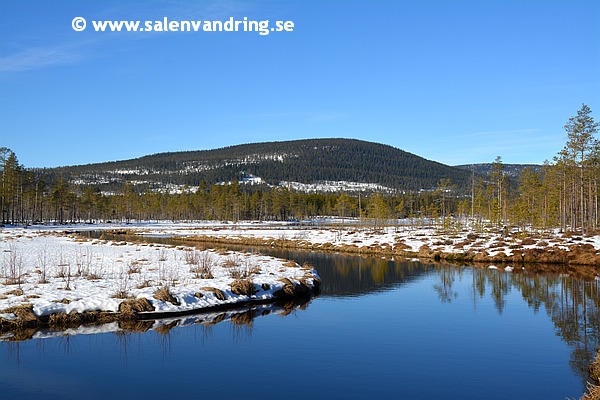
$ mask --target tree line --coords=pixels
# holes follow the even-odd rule
[[[335,181],[370,182],[405,191],[434,188],[441,177],[449,178],[461,188],[465,187],[469,179],[469,172],[431,161],[390,146],[352,139],[311,139],[293,141],[247,144],[212,150],[164,153],[151,155],[136,159],[104,163],[36,170],[47,182],[54,182],[59,175],[68,180],[97,185],[104,191],[120,191],[125,180],[135,182],[144,190],[158,189],[166,184],[197,187],[203,179],[208,184],[241,180],[254,176],[261,177],[266,184],[275,185],[281,181],[308,183],[316,181]]]
[[[569,118],[564,128],[567,134],[565,146],[551,162],[547,161],[540,169],[525,168],[516,182],[512,182],[504,172],[501,157],[495,160],[487,176],[472,174],[469,191],[459,190],[450,178],[441,178],[435,189],[408,191],[393,195],[376,192],[355,194],[343,193],[303,193],[283,187],[253,187],[234,182],[230,184],[209,184],[202,180],[196,191],[185,187],[178,193],[148,190],[126,181],[117,193],[105,193],[95,185],[75,185],[64,177],[48,183],[44,175],[20,165],[14,152],[7,148],[0,148],[0,164],[1,182],[0,203],[1,221],[5,224],[21,223],[26,224],[50,222],[96,222],[101,221],[128,222],[134,220],[170,220],[174,221],[195,220],[298,220],[320,216],[337,216],[341,218],[366,218],[377,227],[398,219],[411,219],[452,225],[468,220],[476,225],[515,226],[525,229],[557,229],[585,232],[597,231],[599,222],[600,141],[595,137],[599,124],[594,121],[589,107],[584,104],[574,117]]]

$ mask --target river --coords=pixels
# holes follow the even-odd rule
[[[579,398],[584,390],[588,366],[599,343],[600,323],[600,281],[585,281],[561,275],[522,274],[471,266],[454,266],[412,261],[260,248],[265,253],[315,265],[322,278],[322,293],[307,304],[288,309],[255,309],[236,317],[204,323],[193,318],[163,324],[164,328],[137,332],[123,331],[0,343],[0,394],[7,399],[98,399],[182,397],[197,398],[214,397],[224,399],[246,397],[274,398],[405,399],[552,399]]]

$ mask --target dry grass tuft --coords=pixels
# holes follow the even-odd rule
[[[191,250],[186,251],[184,256],[184,260],[186,264],[191,265],[198,265],[200,260],[200,256],[198,251],[194,249],[189,249]]]
[[[588,392],[583,395],[580,399],[581,400],[600,400],[600,386],[597,386],[590,383],[588,383],[587,388]]]
[[[537,240],[531,237],[526,237],[521,241],[521,245],[523,246],[532,245],[536,244]]]
[[[284,284],[283,288],[276,291],[274,295],[279,298],[305,297],[310,295],[312,290],[306,278],[301,278],[297,284],[294,284],[289,278],[283,278],[278,280]]]
[[[219,289],[212,287],[203,287],[199,289],[202,290],[214,293],[217,299],[221,300],[222,301],[226,300],[226,298],[224,292]]]
[[[155,310],[155,309],[147,298],[139,298],[137,299],[129,299],[121,302],[118,309],[120,313],[129,316],[133,315],[139,312],[150,312]]]
[[[597,353],[596,357],[594,361],[590,366],[589,369],[590,377],[598,384],[600,384],[600,348]]]
[[[5,295],[7,295],[22,296],[24,293],[24,291],[20,288],[16,289],[5,293]]]
[[[151,286],[151,281],[149,280],[145,280],[141,282],[136,286],[137,289],[141,289],[146,288]]]
[[[579,400],[600,400],[600,349],[598,349],[595,359],[589,367],[589,371],[590,377],[594,383],[588,381],[587,388],[588,392],[583,395]]]
[[[50,315],[49,322],[49,326],[53,328],[63,328],[78,325],[82,323],[82,318],[80,314],[73,310],[70,314],[64,313],[58,313]]]
[[[195,257],[195,261],[190,269],[191,272],[194,273],[197,279],[210,279],[214,278],[213,273],[214,260],[211,253],[207,251],[202,252],[198,254],[194,249]]]
[[[286,278],[282,278],[278,280],[283,283],[285,283],[284,284],[283,288],[278,290],[274,292],[274,296],[281,298],[291,297],[295,296],[296,290],[295,291],[295,286],[290,279]]]
[[[223,267],[228,268],[233,268],[238,267],[239,263],[240,264],[238,259],[234,256],[229,256],[223,263]]]
[[[11,313],[16,315],[19,320],[23,323],[29,323],[38,321],[38,319],[35,315],[33,311],[33,305],[29,304],[22,304],[24,305],[15,306],[2,310],[1,313],[11,314]]]
[[[251,296],[256,293],[256,289],[251,279],[235,279],[231,284],[231,288],[233,293],[240,295]]]
[[[167,287],[163,287],[159,289],[158,289],[154,295],[152,296],[156,299],[165,302],[169,302],[175,305],[180,305],[181,303],[172,295]]]

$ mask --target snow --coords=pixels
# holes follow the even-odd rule
[[[308,184],[290,181],[281,181],[278,186],[287,187],[296,191],[307,193],[336,192],[344,191],[349,192],[379,191],[387,193],[393,193],[397,190],[375,183],[365,183],[345,181],[321,181]]]
[[[295,283],[304,278],[311,286],[318,277],[317,272],[310,267],[304,267],[264,255],[233,252],[200,251],[180,246],[176,247],[156,244],[139,244],[98,240],[84,240],[73,235],[61,234],[58,227],[40,228],[5,228],[0,230],[1,277],[0,284],[0,311],[22,304],[32,304],[34,312],[38,317],[58,313],[82,312],[99,310],[116,312],[123,299],[115,297],[120,293],[136,298],[146,297],[154,307],[156,312],[176,312],[194,310],[252,300],[266,300],[274,298],[274,293],[285,285],[280,278],[287,278]],[[231,287],[235,275],[249,275],[255,286],[256,294],[251,296],[239,295],[232,292]],[[199,266],[191,261],[193,253],[202,261],[205,256],[206,264],[212,268],[213,279],[203,278],[191,270]],[[154,299],[153,295],[159,287],[168,287],[170,292],[179,301],[179,305]],[[220,289],[225,295],[225,300],[218,299],[214,293],[204,287]],[[13,314],[4,312],[0,318],[15,319]],[[20,275],[20,286],[15,282]],[[269,285],[265,290],[261,285]]]
[[[324,218],[316,220],[296,222],[263,222],[257,221],[231,222],[197,221],[187,223],[137,222],[128,225],[108,224],[62,226],[8,227],[0,230],[0,318],[11,319],[13,314],[1,311],[12,306],[29,303],[37,316],[61,312],[82,312],[95,310],[116,311],[123,300],[115,296],[120,293],[136,298],[147,297],[157,312],[170,312],[202,309],[249,300],[265,300],[273,298],[274,292],[284,287],[281,278],[288,278],[297,283],[299,279],[306,278],[311,285],[318,276],[314,270],[296,265],[291,267],[282,260],[262,255],[231,252],[199,251],[190,248],[151,244],[140,244],[79,239],[61,233],[68,229],[91,230],[123,228],[141,235],[164,237],[200,238],[207,237],[233,242],[256,238],[264,244],[277,245],[286,240],[317,250],[321,247],[331,249],[353,246],[360,248],[377,246],[417,253],[425,246],[432,251],[448,253],[485,252],[489,257],[503,253],[509,255],[524,249],[562,249],[568,251],[573,244],[590,244],[600,251],[600,236],[568,237],[556,232],[549,232],[532,241],[532,237],[523,234],[506,236],[497,231],[476,232],[466,229],[442,230],[430,225],[422,226],[410,224],[410,221],[397,221],[397,225],[375,230],[357,219]],[[247,273],[251,270],[257,293],[252,296],[238,295],[231,291],[232,273]],[[200,258],[204,253],[213,267],[213,279],[198,277],[185,257],[195,250]],[[161,286],[166,286],[179,301],[178,305],[153,299],[153,294]],[[212,287],[222,291],[226,299],[220,300],[212,291],[200,289],[204,287]],[[21,286],[9,281],[21,275]],[[513,266],[507,266],[504,271],[513,271]],[[268,285],[268,289],[262,289],[261,284]],[[43,283],[44,270],[47,279]]]
[[[418,253],[423,246],[434,252],[453,254],[468,252],[475,253],[484,253],[489,257],[518,255],[520,251],[531,249],[559,249],[571,252],[571,245],[591,244],[596,250],[600,250],[600,235],[577,237],[564,236],[558,232],[548,232],[532,236],[524,233],[505,236],[501,231],[488,230],[475,232],[467,228],[443,230],[434,226],[433,221],[423,221],[427,224],[412,224],[410,220],[388,221],[395,226],[376,229],[357,219],[320,218],[319,219],[296,222],[263,222],[253,221],[216,223],[212,221],[201,221],[184,224],[142,224],[129,228],[142,235],[192,237],[208,237],[231,242],[257,239],[267,245],[277,246],[281,241],[293,241],[301,247],[317,250],[321,247],[326,247],[330,250],[337,248],[343,251],[350,245],[360,249],[374,246],[387,247],[391,250],[399,249],[406,252]]]

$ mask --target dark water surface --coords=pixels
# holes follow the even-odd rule
[[[526,275],[472,267],[458,267],[327,254],[271,250],[272,254],[315,265],[323,280],[322,294],[301,308],[261,310],[209,319],[211,323],[195,323],[194,318],[165,324],[167,328],[138,333],[103,333],[0,343],[0,395],[2,399],[46,399],[229,398],[444,399],[562,399],[581,396],[587,376],[585,370],[598,344],[600,313],[599,281],[589,282],[558,275]]]

